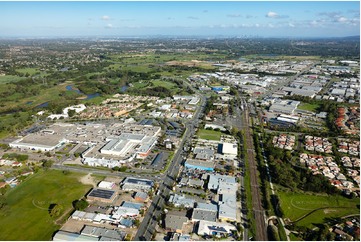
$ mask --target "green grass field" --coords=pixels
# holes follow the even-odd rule
[[[62,213],[69,213],[72,208],[72,202],[84,196],[91,186],[82,184],[77,179],[84,175],[72,173],[65,175],[60,171],[51,170],[47,171],[40,171],[27,179],[17,187],[9,191],[6,195],[7,206],[0,211],[0,236],[1,240],[50,240],[54,232],[61,227],[56,224],[54,219],[49,216],[48,208],[50,204],[61,204],[64,208]]]
[[[319,104],[313,104],[305,103],[301,103],[298,107],[298,109],[309,111],[313,112],[317,112],[318,107],[319,109]]]
[[[164,87],[168,89],[172,89],[177,87],[176,84],[168,81],[157,80],[153,80],[150,82],[152,82],[154,86],[159,86]]]
[[[0,83],[7,83],[14,82],[25,79],[27,77],[22,77],[11,75],[6,75],[4,76],[0,76]]]
[[[278,192],[281,202],[281,206],[284,213],[284,217],[288,218],[292,221],[295,221],[299,219],[303,216],[317,209],[321,209],[310,214],[297,222],[297,225],[309,227],[313,227],[313,223],[323,223],[325,218],[338,217],[353,214],[360,214],[360,209],[356,206],[361,204],[360,203],[359,199],[350,199],[340,196],[314,195],[286,192]]]
[[[213,140],[219,141],[222,133],[219,131],[210,130],[200,129],[197,133],[197,134],[200,139],[204,139]]]
[[[34,75],[36,73],[40,73],[40,71],[36,68],[23,68],[19,69],[16,69],[17,72],[25,74],[29,73],[27,74],[31,75]]]

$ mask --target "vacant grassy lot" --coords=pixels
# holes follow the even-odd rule
[[[298,109],[305,110],[313,112],[317,112],[317,110],[319,107],[319,105],[317,104],[301,103],[298,107]]]
[[[210,130],[200,129],[197,134],[200,139],[216,140],[219,141],[222,133],[219,131]]]
[[[60,225],[56,224],[55,219],[50,217],[48,210],[50,204],[59,204],[63,206],[62,214],[70,212],[72,208],[72,202],[82,197],[92,186],[84,185],[78,181],[78,178],[84,175],[72,173],[65,175],[60,171],[50,170],[48,171],[40,171],[27,179],[17,187],[9,191],[6,195],[7,206],[0,211],[0,240],[50,240],[54,232],[60,228]]]
[[[278,192],[280,198],[282,210],[284,211],[284,217],[288,218],[292,221],[300,220],[296,224],[313,228],[312,223],[322,223],[324,220],[324,218],[339,217],[351,214],[357,214],[361,212],[357,206],[361,203],[358,199],[350,199],[340,196],[314,195],[305,194],[288,192]],[[305,215],[308,215],[303,218],[301,218]]]

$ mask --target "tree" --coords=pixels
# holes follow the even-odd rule
[[[73,201],[73,207],[77,210],[83,211],[85,209],[89,206],[89,203],[84,199],[80,199],[82,200],[77,200]]]
[[[134,225],[138,228],[140,224],[140,223],[139,219],[135,219],[134,221]]]
[[[49,213],[52,218],[56,218],[56,217],[60,216],[61,213],[63,209],[63,206],[59,204],[51,204],[49,207]]]
[[[73,109],[69,109],[68,111],[68,115],[69,117],[73,117],[76,113],[77,112]]]
[[[53,164],[55,162],[51,160],[44,160],[46,159],[42,160],[42,166],[46,169],[50,168]]]

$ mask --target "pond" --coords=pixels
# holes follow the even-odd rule
[[[38,105],[34,108],[41,108],[48,107],[49,103],[50,102],[45,102],[43,103]]]
[[[66,88],[67,91],[74,91],[79,94],[88,96],[83,100],[87,100],[100,96],[100,94],[98,93],[89,94],[87,95],[82,92],[78,89],[74,89],[72,85],[67,85]]]

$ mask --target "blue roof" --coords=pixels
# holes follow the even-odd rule
[[[124,218],[120,220],[120,224],[127,227],[131,227],[134,223],[133,224],[133,220],[129,219],[126,219]]]
[[[140,203],[135,203],[124,201],[121,206],[123,207],[132,208],[140,210],[144,205]]]

